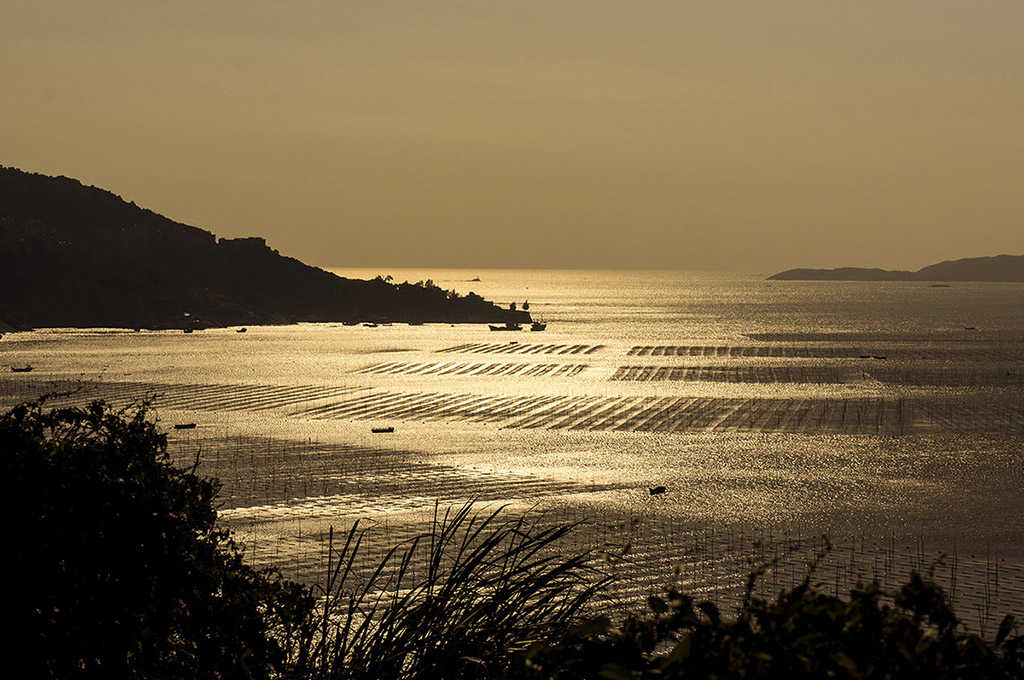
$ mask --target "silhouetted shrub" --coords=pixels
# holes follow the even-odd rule
[[[1005,618],[992,645],[961,629],[940,588],[912,574],[907,584],[893,593],[885,593],[875,584],[853,590],[847,599],[826,595],[805,582],[770,602],[750,598],[735,618],[724,618],[712,602],[697,603],[690,596],[671,590],[666,598],[650,597],[648,614],[632,615],[617,625],[603,617],[573,627],[556,645],[537,644],[511,669],[510,677],[573,680],[580,678],[637,679],[706,678],[1024,678],[1024,642],[1019,635],[1010,635],[1016,624],[1012,615]]]
[[[215,525],[214,498],[218,483],[172,465],[166,452],[166,441],[141,408],[129,413],[113,412],[100,402],[86,407],[45,410],[37,403],[18,406],[0,417],[0,472],[9,509],[5,516],[7,564],[15,570],[3,611],[12,631],[3,664],[12,677],[266,678],[285,666],[293,634],[305,619],[312,603],[306,591],[271,571],[256,571],[245,565],[229,534]]]

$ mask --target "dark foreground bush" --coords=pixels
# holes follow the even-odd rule
[[[960,629],[955,616],[946,604],[941,589],[913,574],[908,583],[894,593],[883,593],[876,583],[853,591],[846,599],[823,594],[807,581],[770,602],[749,599],[736,617],[724,618],[712,602],[696,603],[690,596],[672,591],[667,598],[650,597],[648,614],[630,616],[615,627],[607,618],[595,619],[572,628],[555,644],[536,644],[511,670],[514,677],[571,680],[583,678],[633,679],[710,678],[966,678],[1024,678],[1024,639],[1011,633],[1016,624],[1012,615],[1005,618],[992,645]]]
[[[256,571],[246,566],[227,533],[217,527],[213,501],[218,484],[172,466],[166,453],[166,441],[141,409],[131,414],[112,412],[102,404],[46,411],[38,404],[21,405],[0,416],[0,476],[4,486],[7,565],[11,572],[3,615],[9,627],[3,664],[10,677],[265,678],[284,668],[295,628],[306,619],[312,600],[302,589],[270,571]]]
[[[606,583],[582,555],[568,556],[558,552],[559,540],[571,527],[545,529],[502,518],[499,511],[475,515],[468,504],[435,520],[433,531],[389,552],[369,578],[351,579],[363,536],[355,527],[332,553],[335,562],[316,614],[320,634],[308,638],[302,649],[301,678],[409,679],[523,679],[788,678],[1024,678],[1024,639],[1014,633],[1014,617],[1006,616],[992,644],[963,630],[938,587],[914,574],[898,592],[884,593],[875,583],[841,598],[824,594],[807,581],[770,602],[749,597],[737,614],[724,618],[714,605],[677,592],[648,599],[649,611],[627,616],[614,625],[608,617],[592,618],[594,597]]]

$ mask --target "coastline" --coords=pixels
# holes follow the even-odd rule
[[[119,406],[157,394],[156,411],[164,427],[195,422],[195,429],[172,431],[176,455],[191,461],[200,446],[211,471],[226,479],[226,517],[260,563],[282,561],[286,568],[313,575],[325,529],[359,519],[380,529],[380,547],[420,530],[435,501],[454,504],[472,498],[525,513],[543,507],[557,520],[590,520],[580,541],[592,546],[624,537],[632,542],[631,592],[672,577],[673,564],[682,564],[687,584],[711,590],[735,582],[756,538],[774,554],[826,532],[834,539],[839,580],[929,566],[943,551],[950,556],[937,573],[950,578],[955,560],[958,602],[1019,606],[1022,535],[1020,451],[1024,360],[1018,284],[976,284],[937,290],[916,284],[779,285],[744,276],[583,272],[481,272],[434,279],[465,294],[468,287],[505,305],[529,299],[532,312],[553,322],[545,333],[498,334],[471,324],[366,328],[317,323],[205,332],[45,331],[0,340],[1,363],[36,366],[30,374],[3,373],[0,397],[13,399],[43,391],[75,392],[73,400],[104,399]],[[779,582],[805,567],[796,557],[778,576]]]

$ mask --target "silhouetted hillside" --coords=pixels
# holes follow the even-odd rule
[[[895,281],[918,280],[915,272],[903,271],[893,271],[874,268],[857,268],[847,267],[829,270],[823,269],[794,269],[779,273],[768,278],[772,280],[835,280],[858,281]]]
[[[1024,256],[999,255],[992,257],[968,258],[952,261],[947,261],[925,267],[917,272],[918,277],[923,280],[934,281],[967,281],[1020,282],[1024,281]]]
[[[463,297],[430,284],[393,284],[380,278],[370,281],[346,279],[279,254],[259,238],[217,239],[213,233],[175,222],[108,192],[65,177],[49,177],[0,166],[0,329],[43,327],[132,327],[166,328],[322,321],[502,322],[530,320],[527,313],[504,310],[471,293]]]
[[[1024,256],[999,255],[992,257],[966,258],[953,261],[948,261],[922,268],[916,272],[858,268],[816,269],[792,269],[772,275],[768,280],[823,280],[846,281],[931,281],[1024,282]]]

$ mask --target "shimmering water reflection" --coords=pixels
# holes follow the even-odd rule
[[[628,571],[636,588],[651,586],[675,573],[690,573],[690,586],[709,590],[741,575],[754,543],[775,554],[797,538],[829,533],[847,556],[835,564],[836,581],[925,565],[941,551],[955,556],[961,573],[991,574],[991,564],[1002,565],[999,602],[1024,609],[1024,285],[964,283],[937,289],[926,284],[766,282],[755,276],[665,272],[389,271],[398,280],[433,280],[443,287],[530,306],[549,326],[544,333],[492,333],[484,326],[346,326],[331,324],[208,330],[196,333],[51,330],[6,335],[0,342],[0,400],[9,404],[48,389],[70,392],[66,400],[101,398],[118,403],[152,397],[164,424],[197,423],[195,430],[172,431],[175,451],[190,458],[202,446],[205,471],[224,479],[224,517],[249,541],[252,559],[286,561],[296,573],[314,579],[325,528],[364,517],[386,529],[382,544],[421,530],[436,501],[507,503],[517,510],[546,509],[552,518],[587,522],[579,541],[592,548],[616,540],[631,546]],[[6,365],[34,365],[31,374],[9,374]],[[395,427],[393,434],[372,434],[371,427]],[[667,494],[651,496],[653,486],[666,486]]]

